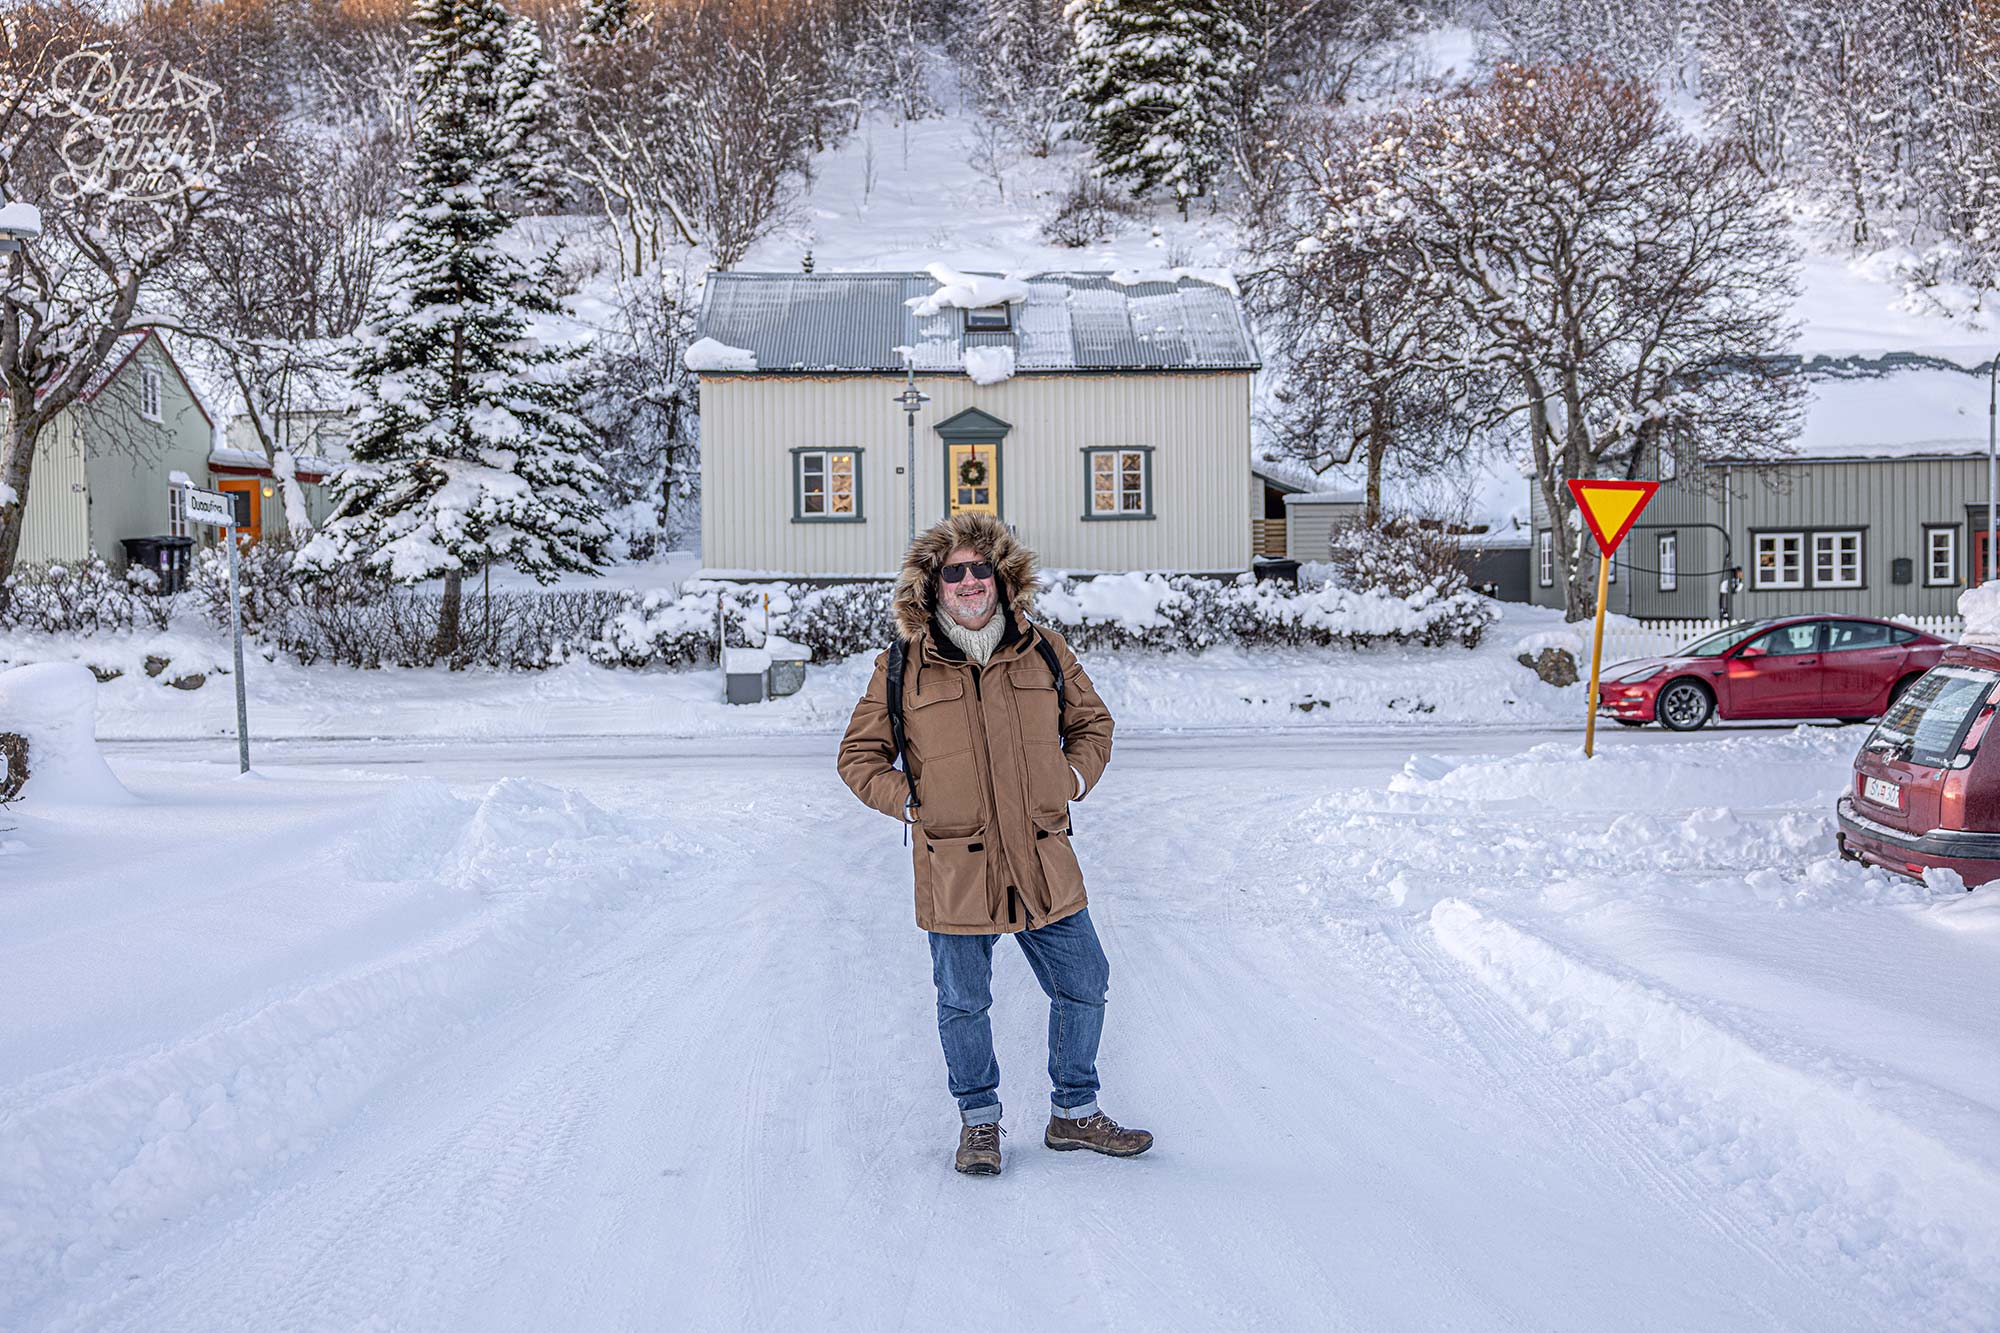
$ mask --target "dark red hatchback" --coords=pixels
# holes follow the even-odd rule
[[[1907,626],[1869,618],[1814,615],[1738,623],[1685,645],[1672,656],[1614,663],[1602,675],[1599,712],[1629,726],[1655,721],[1672,730],[1693,730],[1720,716],[1724,720],[1833,718],[1857,722],[1881,716],[1898,694],[1939,662],[1950,642]]]
[[[2000,741],[1986,746],[2000,699],[2000,647],[1968,644],[1951,647],[1940,664],[1905,692],[1876,726],[1854,761],[1853,789],[1839,800],[1837,844],[1842,855],[1915,877],[1934,867],[1957,871],[1968,887],[2000,880]]]

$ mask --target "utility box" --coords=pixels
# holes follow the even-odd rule
[[[796,694],[802,687],[810,654],[804,646],[774,635],[767,636],[764,650],[771,656],[767,676],[768,696],[775,698]]]
[[[748,704],[762,702],[765,696],[766,679],[771,663],[771,656],[765,649],[742,648],[724,648],[722,655],[722,666],[725,677],[725,699],[729,704]]]

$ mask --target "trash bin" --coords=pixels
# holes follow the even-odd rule
[[[766,638],[764,649],[770,656],[767,685],[769,696],[773,698],[794,694],[802,687],[810,654],[804,646],[774,635]]]
[[[142,568],[151,570],[160,577],[159,591],[165,594],[184,591],[188,584],[192,560],[193,539],[188,537],[156,536],[122,539],[121,544],[125,550],[128,569]]]
[[[1284,581],[1297,588],[1299,580],[1300,561],[1288,558],[1267,558],[1261,557],[1253,562],[1253,574],[1255,582],[1274,581]]]
[[[725,699],[729,704],[747,704],[763,701],[766,678],[770,665],[770,655],[763,649],[741,648],[732,647],[723,649],[723,669],[725,676]]]

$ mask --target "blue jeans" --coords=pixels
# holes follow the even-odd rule
[[[1013,934],[1050,1003],[1048,1042],[1053,1115],[1079,1120],[1096,1112],[1099,1083],[1095,1067],[1108,984],[1108,963],[1085,908],[1043,927]],[[957,1100],[964,1124],[998,1123],[1002,1110],[997,1093],[999,1073],[990,1026],[992,953],[999,935],[957,935],[929,933],[939,1025],[951,1093]]]

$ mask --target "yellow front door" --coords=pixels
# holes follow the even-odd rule
[[[985,443],[953,443],[948,445],[948,514],[980,512],[997,515],[999,476],[998,445]]]

